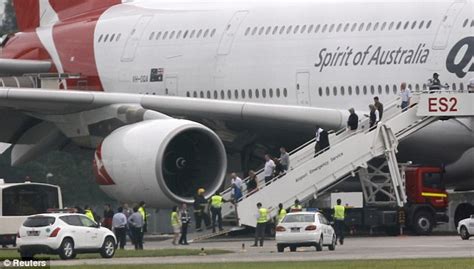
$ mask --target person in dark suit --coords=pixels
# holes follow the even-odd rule
[[[348,129],[352,131],[356,131],[358,127],[358,116],[355,112],[354,108],[351,108],[349,109],[350,115],[348,119],[347,126],[348,124]]]

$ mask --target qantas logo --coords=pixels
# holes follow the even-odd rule
[[[446,67],[448,71],[455,74],[460,78],[464,78],[468,72],[474,72],[474,64],[473,60],[474,52],[474,37],[466,37],[455,44],[449,53],[446,62]]]

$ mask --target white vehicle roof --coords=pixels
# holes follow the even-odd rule
[[[28,218],[33,217],[43,216],[48,217],[56,217],[69,216],[73,215],[84,216],[84,214],[74,213],[40,213],[42,214],[31,215],[33,216],[28,216]]]
[[[4,189],[16,186],[27,185],[27,184],[34,185],[38,185],[54,187],[59,187],[56,185],[48,184],[44,183],[32,182],[29,181],[16,183],[4,183],[4,181],[2,180],[0,180],[0,191]]]

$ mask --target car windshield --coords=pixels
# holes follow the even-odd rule
[[[315,219],[313,214],[294,214],[292,215],[287,215],[282,221],[282,223],[287,223],[304,222],[314,222]]]
[[[27,218],[23,225],[23,226],[28,227],[43,227],[52,225],[55,221],[55,218],[53,217],[39,216],[34,216],[36,217],[31,217]]]

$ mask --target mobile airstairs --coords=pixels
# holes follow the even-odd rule
[[[262,170],[258,171],[258,191],[248,194],[244,183],[243,196],[236,204],[230,203],[225,203],[222,212],[225,219],[229,220],[234,219],[240,225],[255,227],[256,223],[256,203],[261,202],[269,211],[272,218],[277,214],[277,204],[282,203],[285,209],[289,207],[298,199],[303,202],[316,197],[327,189],[352,176],[361,169],[367,168],[368,162],[375,158],[385,157],[389,169],[391,190],[394,201],[401,208],[407,200],[404,188],[404,179],[401,175],[396,157],[398,142],[417,131],[438,120],[453,117],[474,117],[474,93],[443,92],[441,93],[414,93],[412,99],[412,106],[403,112],[400,107],[401,100],[399,98],[386,105],[382,121],[370,129],[368,120],[359,114],[360,122],[358,131],[343,130],[329,135],[330,147],[322,150],[315,155],[315,140],[310,141],[290,153],[290,169],[284,174],[265,184]],[[231,200],[231,192],[230,188],[221,193],[226,200]]]

